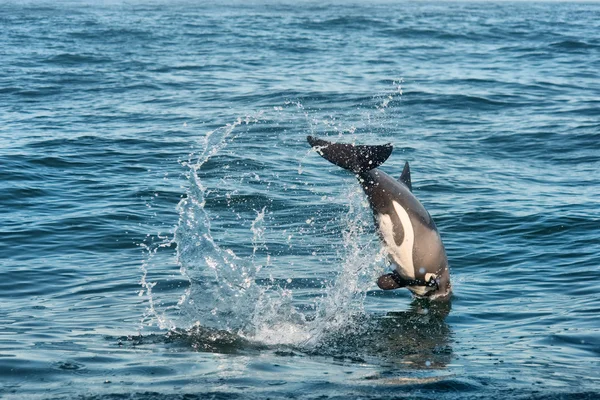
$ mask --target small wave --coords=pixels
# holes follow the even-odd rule
[[[65,65],[94,64],[108,63],[112,62],[112,59],[85,54],[61,53],[63,54],[56,55],[45,60],[45,62],[50,64]]]
[[[387,21],[360,16],[342,16],[344,17],[339,17],[322,20],[308,20],[299,24],[301,28],[310,29],[338,29],[342,28],[355,29],[359,29],[383,27],[388,25]]]
[[[566,40],[562,41],[556,42],[550,44],[550,47],[559,49],[568,50],[572,50],[593,49],[600,48],[600,46],[582,41],[578,40]]]
[[[24,202],[31,199],[40,199],[49,195],[49,191],[41,188],[29,187],[17,187],[15,188],[4,188],[3,200],[0,204],[7,205],[7,203],[12,203],[15,205],[20,203],[22,207]],[[14,204],[12,201],[15,200]]]
[[[85,163],[72,161],[62,157],[50,156],[37,158],[30,160],[30,163],[41,166],[45,167],[54,168],[70,168],[83,167],[88,165]]]
[[[469,392],[481,389],[481,385],[476,382],[452,377],[444,376],[418,377],[414,377],[402,375],[398,377],[370,378],[367,382],[371,384],[376,383],[388,386],[402,386],[403,391],[412,389],[426,392],[430,391],[434,391],[441,394],[446,392],[457,393],[461,393],[461,399]]]
[[[19,88],[11,93],[28,99],[34,99],[40,97],[52,96],[61,93],[62,88],[58,86],[43,86],[36,88]]]
[[[2,87],[4,88],[0,88],[0,94],[10,94],[17,93],[21,91],[21,89],[17,87]]]
[[[198,351],[224,353],[234,353],[242,350],[246,351],[251,350],[259,350],[265,347],[256,344],[234,333],[225,330],[211,329],[202,327],[198,325],[186,330],[176,330],[170,331],[164,336],[166,342],[176,342],[190,347]]]
[[[514,96],[502,95],[497,95],[495,99],[489,97],[451,93],[446,94],[438,93],[434,94],[430,93],[424,93],[412,92],[407,94],[414,97],[402,101],[405,103],[416,104],[426,104],[430,105],[435,104],[451,109],[468,109],[483,110],[511,108],[520,106],[520,103],[515,101]]]
[[[161,66],[152,70],[153,72],[166,73],[176,71],[188,71],[192,72],[197,71],[205,71],[210,67],[205,64],[187,64],[185,65],[165,66]]]
[[[85,150],[87,156],[99,156],[106,155],[111,156],[128,154],[126,150],[133,148],[147,150],[164,150],[178,145],[174,143],[172,135],[168,140],[154,139],[146,139],[138,137],[118,137],[114,138],[89,135],[75,136],[77,137],[44,139],[37,140],[27,143],[26,147],[29,148],[39,150],[74,148],[81,150]],[[91,149],[93,153],[88,153]],[[102,151],[97,150],[102,148]]]
[[[112,28],[92,30],[88,28],[97,26],[98,24],[93,22],[87,21],[85,25],[88,29],[81,31],[70,32],[68,36],[78,39],[82,39],[104,41],[108,39],[121,39],[125,40],[134,39],[147,39],[151,34],[150,32],[140,29],[119,27],[121,28]]]
[[[426,38],[456,41],[454,40],[476,41],[481,39],[480,35],[472,35],[461,33],[455,33],[441,30],[421,28],[403,27],[397,28],[385,29],[382,33],[388,36],[398,38],[422,39]]]
[[[136,335],[113,338],[109,337],[106,339],[112,341],[116,340],[119,346],[126,347],[134,347],[153,344],[165,344],[186,349],[190,348],[197,351],[213,353],[230,354],[238,353],[242,351],[260,350],[266,348],[264,345],[257,344],[250,341],[237,334],[225,330],[213,329],[196,325],[188,329],[176,329],[170,330],[165,334]]]
[[[585,335],[574,333],[576,334],[557,334],[550,336],[550,339],[564,344],[576,350],[589,352],[596,355],[600,355],[600,340],[595,336]]]

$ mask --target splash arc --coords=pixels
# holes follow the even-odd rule
[[[433,218],[417,198],[413,195],[410,168],[407,161],[399,179],[395,179],[378,168],[388,159],[394,149],[391,144],[369,146],[330,142],[308,135],[308,142],[318,154],[330,162],[355,174],[369,201],[382,244],[394,269],[393,272],[379,277],[377,284],[381,289],[386,290],[407,287],[415,296],[433,299],[448,299],[451,294],[449,266],[445,249]]]

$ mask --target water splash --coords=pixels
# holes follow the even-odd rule
[[[268,223],[269,206],[256,208],[248,230],[251,240],[244,241],[241,246],[231,246],[227,233],[219,220],[222,213],[232,211],[230,206],[216,211],[206,205],[230,198],[236,190],[227,191],[227,176],[218,180],[208,173],[218,165],[222,168],[224,164],[211,161],[217,157],[238,157],[227,148],[237,138],[244,140],[242,124],[255,128],[259,121],[269,119],[269,112],[254,117],[238,118],[235,122],[209,132],[204,137],[202,150],[198,155],[190,154],[188,161],[181,163],[187,170],[188,186],[186,196],[178,204],[179,221],[172,239],[160,246],[176,246],[176,255],[181,274],[190,284],[176,303],[160,313],[152,290],[155,285],[147,280],[147,262],[142,267],[144,272],[142,283],[149,298],[148,316],[154,316],[161,330],[188,327],[195,329],[199,327],[235,334],[247,340],[273,345],[292,345],[311,349],[329,336],[352,328],[352,320],[364,313],[363,305],[367,288],[374,282],[373,275],[383,258],[375,236],[371,234],[372,217],[359,186],[354,184],[347,188],[344,198],[348,210],[339,222],[343,229],[342,242],[336,250],[341,267],[332,283],[321,287],[322,296],[314,300],[312,307],[299,307],[293,289],[286,287],[293,279],[283,282],[271,276],[272,257],[267,236],[275,237],[293,247],[296,240],[302,240],[302,229],[297,236]],[[300,119],[309,124],[312,133],[318,124],[326,129],[337,126],[340,133],[354,136],[356,126],[344,127],[331,119],[309,118],[309,112],[298,102],[287,102],[284,107],[275,108],[275,119],[281,118],[281,113],[291,109],[301,113]],[[245,252],[243,244],[252,242],[251,252]],[[153,254],[157,249],[148,248],[148,253]],[[304,171],[300,164],[298,174]]]
[[[138,294],[146,297],[148,305],[142,318],[140,330],[155,323],[161,329],[174,329],[181,325],[174,314],[196,308],[197,304],[192,295],[197,280],[187,272],[190,264],[194,268],[198,265],[197,259],[202,252],[206,254],[205,261],[207,266],[215,268],[220,263],[231,264],[230,258],[235,258],[235,254],[222,254],[214,242],[211,235],[211,220],[204,209],[204,196],[206,191],[198,174],[203,165],[226,146],[234,137],[234,129],[243,123],[249,123],[257,119],[248,117],[243,121],[240,117],[233,123],[208,132],[203,139],[202,152],[195,158],[195,154],[190,154],[189,160],[181,164],[188,169],[186,176],[189,182],[188,194],[177,206],[180,215],[180,219],[176,231],[172,237],[158,235],[154,236],[148,235],[146,239],[147,243],[140,244],[145,255],[141,268],[142,274],[140,282],[142,289]],[[164,306],[170,300],[161,298],[153,291],[157,283],[150,280],[149,273],[160,251],[174,246],[177,248],[177,258],[181,274],[191,283],[175,303]],[[196,311],[213,314],[213,310],[206,310],[201,308]]]
[[[141,246],[146,255],[141,267],[142,272],[142,276],[140,280],[140,284],[143,288],[137,293],[140,297],[145,295],[148,301],[148,305],[141,319],[139,328],[140,332],[146,326],[151,326],[155,319],[160,329],[175,329],[176,326],[167,316],[172,307],[167,308],[161,312],[156,297],[153,292],[153,288],[156,286],[157,282],[153,282],[149,280],[149,267],[159,250],[170,246],[171,241],[163,237],[161,242],[157,245],[142,243]]]
[[[242,329],[246,323],[245,316],[252,313],[251,306],[257,295],[257,287],[254,283],[256,269],[249,260],[238,257],[233,250],[221,248],[215,241],[212,234],[212,219],[205,207],[207,190],[204,186],[201,177],[201,169],[207,162],[235,138],[234,129],[244,121],[240,117],[236,122],[210,132],[205,137],[203,151],[195,162],[182,163],[189,168],[187,176],[189,181],[188,195],[178,205],[180,219],[173,239],[177,246],[177,258],[181,274],[187,278],[191,284],[185,296],[180,302],[183,312],[197,318],[196,323],[206,327],[230,330]]]
[[[314,346],[326,335],[331,332],[336,332],[348,327],[348,323],[355,317],[360,315],[364,312],[363,305],[366,294],[365,288],[372,284],[375,270],[374,265],[379,264],[383,261],[383,254],[373,239],[365,242],[366,233],[370,229],[372,222],[370,215],[365,210],[367,206],[363,201],[362,192],[356,184],[355,190],[350,191],[349,202],[349,208],[343,219],[343,224],[346,228],[343,233],[343,241],[342,268],[332,286],[328,288],[326,297],[318,304],[316,317],[311,327],[311,333],[304,345]]]
[[[370,215],[365,210],[362,193],[354,188],[348,192],[349,208],[341,222],[346,228],[343,235],[343,244],[339,250],[342,267],[332,285],[323,288],[323,296],[315,304],[316,311],[310,315],[302,312],[294,306],[293,291],[274,286],[262,289],[258,297],[250,325],[241,334],[248,339],[271,345],[292,345],[307,349],[311,349],[327,336],[352,329],[352,321],[364,312],[363,303],[366,293],[365,289],[372,282],[373,264],[381,261],[378,251],[379,246],[372,241],[364,241],[363,237],[370,226]],[[257,219],[261,218],[260,213]]]

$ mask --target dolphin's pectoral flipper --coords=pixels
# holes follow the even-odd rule
[[[393,148],[392,144],[378,145],[373,146],[367,145],[355,145],[329,142],[312,136],[308,136],[307,141],[322,157],[334,164],[355,173],[361,173],[366,172],[378,167],[385,162],[392,152]]]
[[[405,184],[409,189],[412,193],[412,187],[410,169],[409,164],[410,163],[406,162],[402,173],[399,179],[399,181]]]
[[[410,286],[421,286],[435,290],[439,290],[439,282],[435,274],[426,274],[426,279],[407,279],[402,277],[397,271],[393,271],[392,273],[386,274],[379,277],[377,283],[378,287],[383,290],[390,290]]]
[[[378,278],[377,283],[378,287],[383,290],[392,290],[407,286],[405,285],[407,284],[401,285],[402,282],[398,282],[394,277],[394,273],[390,273],[383,275]]]

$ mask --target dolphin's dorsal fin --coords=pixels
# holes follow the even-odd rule
[[[410,170],[409,164],[410,163],[406,162],[402,173],[399,179],[399,181],[405,184],[409,189],[412,193],[412,188]]]

